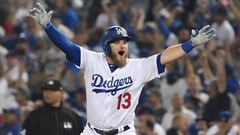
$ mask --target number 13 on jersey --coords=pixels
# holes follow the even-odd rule
[[[121,94],[118,96],[118,101],[117,110],[122,109],[120,108],[127,109],[131,106],[131,94],[128,92]]]

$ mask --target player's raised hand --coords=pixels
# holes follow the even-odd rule
[[[38,6],[34,7],[31,11],[30,9],[29,15],[32,17],[44,27],[45,26],[50,22],[53,11],[51,11],[47,12],[40,3],[35,4]]]
[[[207,25],[203,27],[198,33],[194,30],[192,30],[191,36],[191,40],[194,46],[198,46],[203,44],[210,40],[214,39],[216,36],[216,31],[215,29],[210,27],[210,25]]]

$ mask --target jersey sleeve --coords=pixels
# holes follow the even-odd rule
[[[161,57],[161,54],[158,54],[145,58],[140,59],[139,63],[138,64],[138,68],[140,76],[139,76],[142,82],[146,82],[150,81],[155,78],[159,78],[162,76],[165,71],[165,65],[162,65],[160,61]]]
[[[82,47],[80,47],[81,52],[80,55],[80,69],[85,69],[89,66],[93,64],[90,62],[94,62],[92,61],[96,60],[97,54],[96,52],[86,49]]]

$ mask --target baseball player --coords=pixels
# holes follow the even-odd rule
[[[147,58],[135,59],[128,59],[128,41],[131,39],[124,28],[120,26],[113,26],[107,29],[103,36],[101,41],[103,45],[104,53],[98,53],[82,48],[70,41],[50,22],[52,11],[48,12],[38,3],[30,12],[30,15],[38,22],[42,25],[48,36],[52,42],[66,54],[67,59],[79,67],[84,73],[87,102],[87,123],[82,135],[136,135],[134,125],[135,109],[137,105],[140,94],[144,84],[155,78],[160,77],[166,67],[163,66],[184,56],[197,46],[203,44],[212,39],[216,36],[215,31],[209,25],[202,28],[199,33],[193,32],[196,35],[184,43],[172,46],[168,48],[160,54],[153,55]]]

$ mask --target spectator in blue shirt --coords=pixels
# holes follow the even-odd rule
[[[3,124],[1,125],[0,126],[0,135],[18,135],[21,129],[21,125],[18,122],[18,118],[17,120],[19,113],[19,111],[17,109],[13,108],[8,108],[10,109],[6,109],[2,112],[4,112]]]
[[[69,28],[74,31],[75,30],[76,30],[79,23],[79,19],[77,13],[73,7],[72,8],[72,4],[71,0],[61,0],[56,3],[57,4],[57,8],[61,17],[62,23]]]

